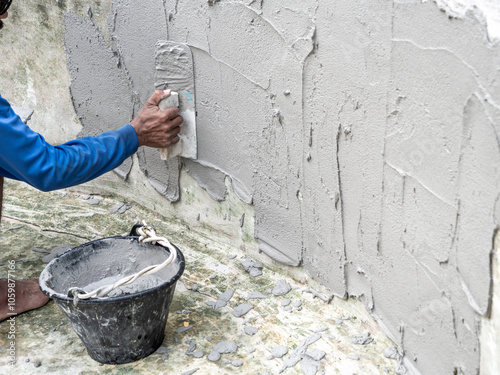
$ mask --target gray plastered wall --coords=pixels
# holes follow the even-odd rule
[[[478,13],[469,12],[459,19],[439,8],[434,2],[369,0],[361,1],[283,1],[114,0],[109,14],[109,44],[91,20],[68,14],[66,21],[66,44],[74,107],[83,124],[82,134],[92,134],[117,121],[102,121],[109,115],[127,122],[138,110],[154,87],[154,55],[156,40],[172,40],[189,44],[193,52],[198,117],[198,160],[161,161],[157,150],[139,150],[139,166],[156,190],[172,203],[180,199],[179,170],[184,167],[216,201],[226,197],[226,177],[240,199],[255,206],[255,236],[263,253],[284,264],[302,267],[339,297],[359,296],[405,355],[405,363],[409,370],[426,374],[479,373],[479,330],[481,317],[489,315],[491,299],[491,255],[494,231],[497,227],[500,168],[500,46],[489,40],[486,25]]]

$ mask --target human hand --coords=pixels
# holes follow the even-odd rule
[[[158,104],[162,98],[170,95],[171,90],[156,90],[150,98],[148,99],[139,113],[130,123],[136,131],[139,141],[139,146],[144,146],[161,148],[165,148],[178,142],[179,138],[178,136],[183,119],[179,114],[179,109],[174,107],[163,110],[159,109]]]

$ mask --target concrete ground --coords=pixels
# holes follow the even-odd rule
[[[397,354],[392,343],[368,314],[360,301],[334,298],[328,303],[329,298],[305,283],[294,280],[280,273],[280,269],[264,267],[262,276],[251,277],[241,263],[251,255],[219,238],[211,238],[191,231],[186,224],[170,222],[151,211],[113,197],[91,196],[65,191],[41,193],[21,183],[7,181],[4,213],[0,229],[0,275],[6,278],[8,261],[15,260],[15,278],[36,278],[46,265],[42,260],[53,249],[62,245],[75,246],[95,239],[127,233],[137,220],[145,220],[156,227],[157,233],[168,238],[180,248],[186,258],[186,270],[178,284],[170,310],[163,345],[159,351],[140,361],[123,365],[103,365],[91,359],[82,343],[53,301],[42,308],[18,316],[15,327],[16,363],[12,368],[7,359],[9,323],[0,323],[0,374],[21,374],[41,373],[60,374],[237,374],[278,374],[284,368],[283,374],[395,374],[398,367]],[[208,357],[218,343],[229,340],[238,346],[235,352],[223,354],[219,360],[211,361]],[[285,280],[293,289],[285,295],[276,296],[271,292],[279,280]],[[230,290],[235,293],[225,306],[214,310],[218,295]],[[245,316],[236,317],[232,314],[238,306],[245,303],[254,306]],[[260,292],[261,299],[246,299],[253,292]]]

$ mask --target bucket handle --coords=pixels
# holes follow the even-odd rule
[[[123,278],[111,285],[106,285],[87,293],[78,287],[73,287],[68,290],[68,296],[72,298],[76,307],[80,299],[89,299],[95,297],[105,297],[113,290],[121,286],[128,285],[134,282],[138,278],[145,275],[149,275],[157,272],[173,264],[177,258],[177,251],[173,246],[166,238],[157,236],[154,228],[149,226],[144,221],[143,224],[138,224],[134,225],[131,231],[130,236],[139,235],[138,241],[142,243],[151,243],[154,245],[157,243],[165,247],[170,251],[170,255],[163,263],[155,265],[149,266],[140,271],[135,274]]]
[[[140,235],[137,231],[139,228],[144,227],[144,224],[138,223],[137,222],[132,228],[129,234],[130,237],[139,237]]]

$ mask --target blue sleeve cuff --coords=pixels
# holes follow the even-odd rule
[[[130,156],[135,153],[137,152],[139,146],[139,142],[137,134],[134,128],[129,124],[126,125],[116,130],[124,140],[126,145],[126,153]]]

